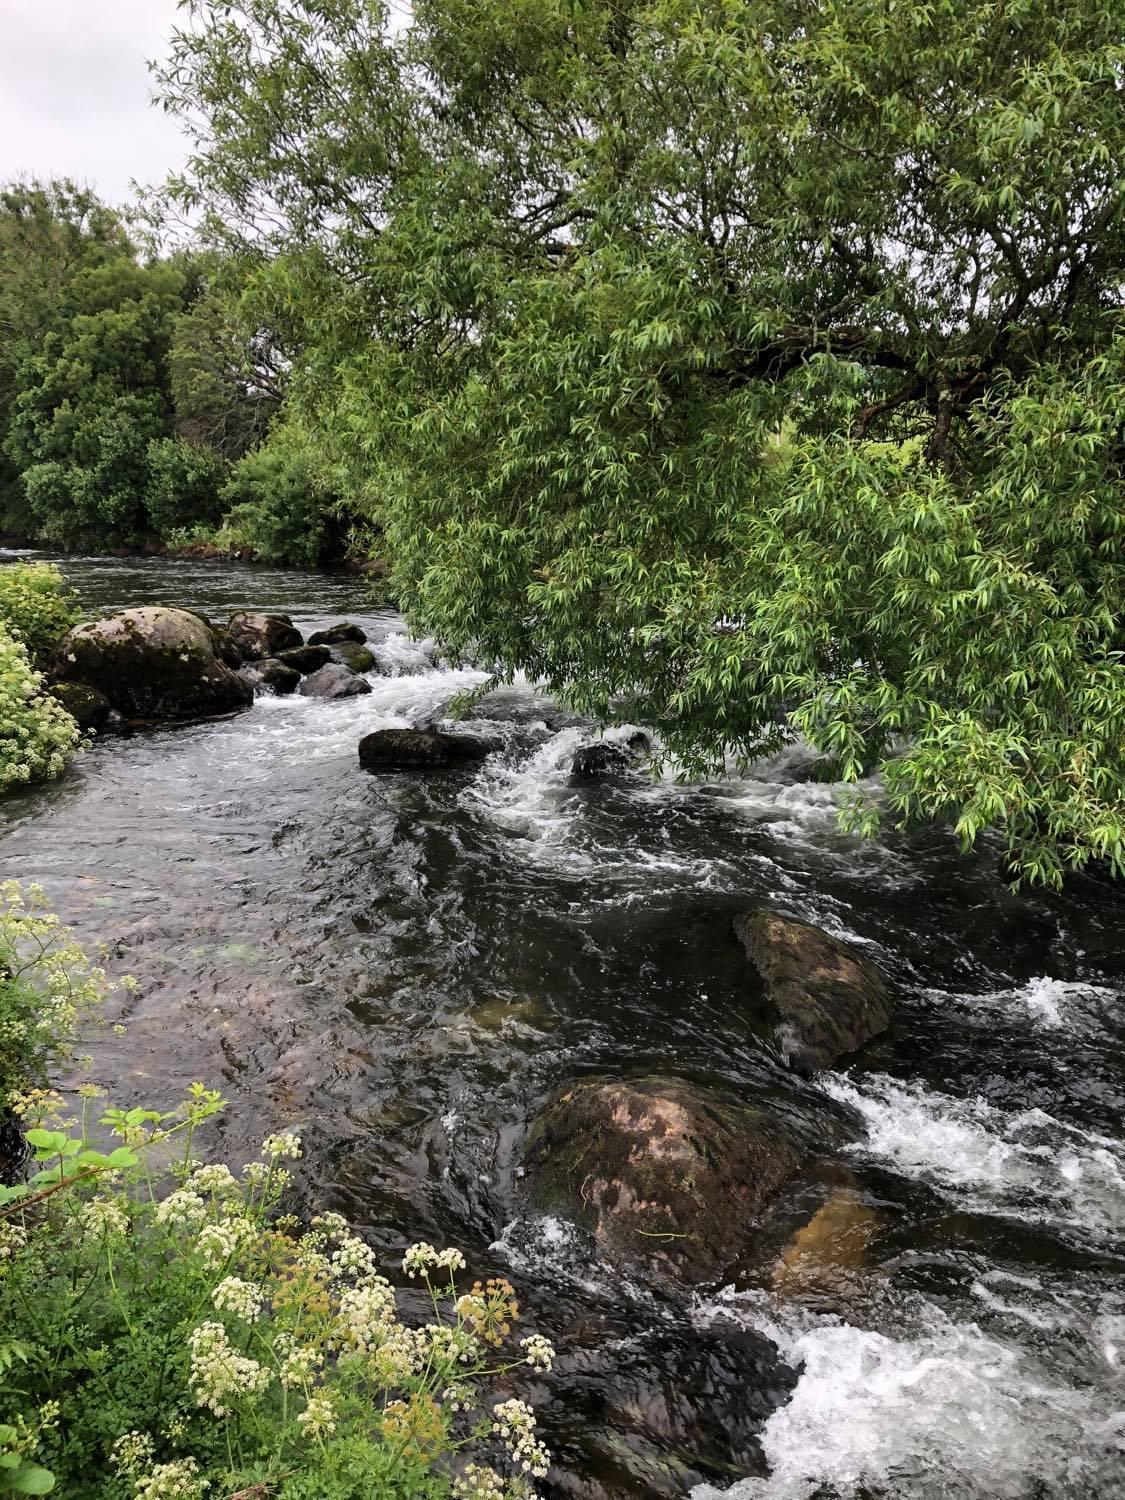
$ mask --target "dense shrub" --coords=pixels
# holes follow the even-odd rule
[[[330,545],[332,500],[322,461],[306,437],[289,427],[277,429],[264,446],[242,458],[233,468],[221,494],[227,508],[223,529],[247,542],[258,557],[265,561],[298,565],[314,565],[323,559]]]
[[[148,481],[145,498],[150,523],[154,531],[163,536],[178,529],[211,524],[218,520],[221,509],[219,493],[230,466],[213,450],[172,438],[163,438],[150,442],[148,450]]]
[[[56,567],[46,563],[19,563],[0,567],[0,623],[13,635],[23,642],[33,663],[42,665],[53,646],[77,620],[79,614],[75,596]]]
[[[76,723],[55,700],[43,691],[43,678],[32,667],[25,647],[0,624],[0,794],[16,785],[57,776],[62,772],[78,744],[79,732]]]

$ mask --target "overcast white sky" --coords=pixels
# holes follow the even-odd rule
[[[149,103],[150,83],[145,60],[163,55],[176,18],[176,0],[0,0],[0,182],[25,173],[39,177],[68,176],[92,187],[108,202],[123,202],[130,197],[129,181],[156,182],[182,161],[185,149],[177,126]]]

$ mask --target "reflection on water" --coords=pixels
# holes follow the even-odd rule
[[[962,863],[942,831],[860,845],[835,833],[832,789],[803,782],[800,750],[706,787],[648,781],[572,786],[569,760],[590,731],[526,685],[487,698],[475,714],[504,747],[471,772],[374,778],[358,770],[356,742],[374,727],[429,722],[482,673],[439,666],[393,614],[369,609],[362,579],[157,560],[64,560],[89,613],[136,603],[179,603],[220,617],[238,606],[286,610],[305,631],[345,615],[363,623],[381,665],[370,696],[341,702],[264,698],[236,717],[97,743],[62,782],[0,804],[0,875],[38,880],[83,938],[104,940],[141,983],[126,1036],[95,1038],[96,1072],[120,1094],[161,1106],[194,1077],[221,1080],[233,1106],[220,1128],[232,1156],[284,1123],[306,1134],[308,1195],[350,1214],[387,1254],[414,1237],[463,1245],[476,1271],[509,1270],[527,1291],[537,1323],[570,1350],[545,1408],[572,1494],[595,1468],[623,1493],[680,1493],[705,1478],[747,1500],[1113,1497],[1124,1495],[1125,1228],[1125,970],[1118,896],[1087,880],[1065,896],[1013,896],[997,883],[993,856]],[[776,1097],[813,1138],[831,1139],[826,1122],[850,1121],[850,1143],[835,1151],[881,1222],[864,1275],[845,1292],[782,1302],[752,1276],[681,1306],[599,1267],[573,1226],[526,1217],[519,1195],[520,1142],[530,1116],[557,1082],[587,1071],[666,1070]],[[901,989],[897,1026],[855,1066],[811,1085],[788,1077],[764,1051],[751,1024],[753,993],[729,921],[740,908],[765,901],[865,944]],[[695,1404],[689,1451],[660,1457],[661,1426],[677,1399]]]

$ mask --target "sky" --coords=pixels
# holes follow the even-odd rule
[[[94,189],[106,202],[122,203],[131,199],[130,180],[155,184],[182,162],[186,148],[176,124],[149,103],[151,85],[145,61],[165,55],[167,39],[176,21],[176,0],[0,0],[0,183],[19,176],[66,176]]]

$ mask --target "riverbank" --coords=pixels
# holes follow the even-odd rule
[[[176,546],[155,539],[141,546],[109,549],[103,552],[61,552],[48,542],[11,534],[0,534],[0,552],[42,554],[58,560],[81,557],[130,558],[158,558],[226,563],[263,568],[291,569],[293,565],[271,562],[244,550],[230,552],[208,541],[189,542]],[[390,584],[390,566],[384,558],[344,556],[299,571],[327,573],[336,572],[372,578]]]

